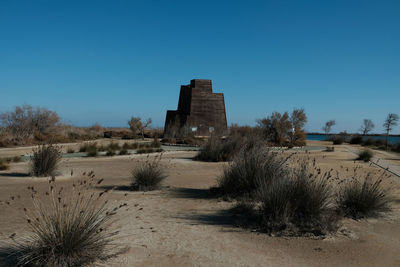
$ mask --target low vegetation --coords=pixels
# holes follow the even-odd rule
[[[283,165],[287,159],[283,157],[277,152],[272,151],[272,150],[264,145],[254,146],[246,144],[234,158],[232,162],[228,166],[224,168],[223,174],[218,181],[218,185],[222,193],[230,197],[252,197],[259,187],[261,182],[265,182],[267,183],[276,176],[284,176],[287,172]]]
[[[46,145],[40,145],[32,151],[33,153],[30,159],[30,174],[37,177],[51,176],[55,175],[59,163],[62,157],[62,152],[60,147],[52,144]]]
[[[343,140],[342,136],[338,135],[333,135],[335,136],[331,137],[330,141],[332,141],[334,145],[338,145],[343,144],[344,140]]]
[[[352,136],[350,139],[350,142],[348,143],[353,144],[361,144],[363,143],[363,139],[362,136],[358,135],[354,135],[356,136]]]
[[[7,170],[9,169],[9,163],[6,159],[0,158],[0,171]]]
[[[46,193],[40,193],[33,187],[28,187],[33,203],[33,209],[25,208],[25,216],[30,232],[28,236],[14,240],[6,246],[1,248],[2,253],[9,256],[5,259],[13,266],[87,266],[99,262],[104,262],[117,253],[112,245],[112,241],[117,232],[109,231],[112,216],[126,203],[109,210],[103,196],[106,192],[92,193],[89,188],[95,184],[99,184],[102,180],[95,180],[92,171],[88,177],[69,188],[58,188],[54,180],[50,180],[49,189]]]
[[[370,217],[377,216],[383,213],[390,211],[390,203],[393,201],[390,193],[390,188],[385,188],[382,184],[382,178],[375,181],[369,175],[362,179],[352,179],[341,188],[338,198],[338,209],[343,212],[345,216],[357,219],[365,217]]]
[[[195,158],[197,160],[203,161],[214,162],[226,161],[231,160],[240,148],[242,144],[242,138],[235,136],[231,136],[225,140],[215,136],[211,136],[208,140],[206,144],[202,146],[199,152]]]
[[[250,219],[257,228],[270,233],[286,235],[302,235],[306,234],[321,235],[338,230],[341,214],[355,218],[366,217],[382,213],[390,210],[391,197],[388,190],[384,189],[380,180],[373,182],[370,178],[361,182],[355,181],[349,183],[335,191],[331,183],[337,180],[342,182],[347,181],[338,177],[333,178],[331,172],[321,174],[321,170],[317,168],[314,161],[310,165],[310,159],[305,156],[299,157],[295,153],[287,154],[266,146],[261,143],[249,145],[244,145],[225,169],[222,176],[218,180],[218,188],[215,192],[239,201],[231,212],[238,213]]]
[[[290,173],[273,177],[269,182],[263,182],[259,188],[258,193],[258,197],[261,204],[260,210],[261,222],[261,228],[268,232],[276,232],[287,235],[301,235],[307,233],[311,233],[315,235],[319,235],[337,230],[339,217],[335,214],[335,210],[332,201],[332,191],[328,180],[310,176],[310,174],[304,165],[300,169],[291,171]]]
[[[139,162],[138,166],[134,168],[133,173],[132,171],[131,185],[134,190],[141,190],[146,191],[158,189],[160,187],[161,183],[167,176],[164,169],[160,163],[162,156],[161,155],[150,158],[151,157],[147,157],[145,161]]]
[[[138,154],[142,154],[153,153],[161,152],[164,150],[160,148],[153,148],[149,147],[151,148],[143,148],[137,149],[136,153]]]
[[[16,163],[21,161],[22,159],[22,157],[20,156],[16,156],[12,157],[0,158],[0,170],[7,170],[9,169],[9,165],[11,162]]]
[[[357,160],[361,160],[365,162],[369,162],[372,157],[373,157],[373,153],[372,150],[366,149],[364,150],[363,150],[358,153],[358,157]]]

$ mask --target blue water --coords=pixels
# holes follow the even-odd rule
[[[307,140],[323,141],[326,140],[326,135],[322,134],[315,135],[311,135],[307,134]],[[400,136],[390,136],[389,139],[389,143],[392,144],[400,143]],[[368,139],[370,138],[374,140],[386,140],[386,137],[384,136],[363,136],[363,139]]]

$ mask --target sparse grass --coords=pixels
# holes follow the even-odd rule
[[[273,151],[264,145],[260,144],[255,146],[244,146],[229,165],[230,166],[225,167],[222,177],[219,178],[218,183],[222,193],[231,197],[241,197],[245,196],[249,197],[254,196],[254,192],[258,189],[261,181],[269,181],[276,176],[283,176],[287,173],[287,169],[283,165],[287,159],[278,153]]]
[[[384,188],[382,185],[382,180],[380,179],[373,181],[369,174],[363,179],[353,179],[342,187],[339,193],[338,200],[338,204],[339,210],[343,212],[345,216],[357,219],[365,217],[374,217],[391,210],[390,205],[392,198],[390,192],[390,188]]]
[[[58,188],[54,180],[49,183],[49,191],[39,194],[33,186],[28,188],[32,197],[33,209],[24,209],[30,233],[28,236],[14,240],[7,246],[1,248],[2,254],[8,255],[7,261],[13,265],[24,266],[60,266],[64,267],[75,266],[91,266],[98,262],[104,262],[118,253],[112,243],[113,237],[118,233],[107,230],[111,224],[111,219],[120,207],[126,206],[126,203],[111,210],[108,209],[105,201],[102,196],[105,192],[93,193],[89,191],[90,185],[99,184],[101,180],[95,181],[94,175],[74,186],[68,193],[64,193],[63,187]]]
[[[62,152],[60,147],[52,144],[48,145],[40,145],[33,150],[33,154],[30,159],[30,171],[31,175],[38,177],[50,176],[54,176],[57,169],[59,163],[62,157]]]
[[[358,154],[358,156],[357,160],[361,160],[365,162],[369,162],[370,160],[373,156],[373,152],[371,150],[367,149],[366,149],[362,151],[361,150]]]
[[[301,235],[307,233],[311,233],[315,235],[322,235],[328,232],[335,231],[338,225],[338,217],[335,213],[335,209],[332,203],[332,197],[331,188],[327,179],[322,179],[311,176],[303,165],[301,168],[292,172],[288,175],[280,176],[276,176],[268,183],[263,183],[259,188],[258,193],[258,197],[261,203],[260,212],[262,229],[268,232],[275,232],[287,235]]]
[[[139,166],[135,167],[132,173],[132,180],[131,185],[134,190],[145,190],[143,191],[154,190],[159,188],[161,183],[167,176],[165,172],[160,163],[162,156],[163,155],[159,155],[152,158],[147,157],[145,161],[140,162]]]

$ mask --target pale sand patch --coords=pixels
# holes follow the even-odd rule
[[[164,182],[165,189],[149,192],[137,192],[125,191],[130,183],[130,174],[138,159],[145,159],[147,155],[123,156],[108,158],[95,158],[63,159],[59,169],[65,178],[59,180],[60,184],[67,184],[80,178],[83,172],[94,171],[97,177],[104,178],[103,186],[120,186],[120,190],[115,190],[108,196],[111,204],[128,203],[128,207],[117,214],[115,228],[120,230],[119,244],[128,247],[128,251],[107,263],[107,266],[400,266],[400,201],[396,202],[392,214],[383,218],[357,221],[347,219],[343,220],[344,229],[338,234],[325,239],[272,237],[236,227],[232,224],[233,218],[226,211],[232,203],[208,197],[206,189],[215,185],[225,163],[211,163],[190,161],[196,152],[168,152],[163,155],[162,163],[167,167],[168,177]],[[26,228],[21,209],[30,205],[29,197],[26,193],[26,186],[33,185],[39,189],[45,189],[48,184],[44,179],[6,175],[11,173],[22,174],[27,171],[28,163],[12,163],[10,170],[0,172],[0,223],[0,240],[6,240],[9,235],[15,232],[18,236],[23,235]],[[354,162],[354,156],[341,146],[335,146],[335,152],[313,151],[309,153],[311,157],[315,157],[318,165],[324,170],[335,169],[342,175],[349,175],[346,170],[360,165],[363,172],[379,170],[366,163]],[[384,184],[392,184],[399,195],[399,180],[392,177],[387,179]],[[21,197],[9,206],[4,201],[9,201],[11,195]],[[67,177],[72,168],[74,177]]]

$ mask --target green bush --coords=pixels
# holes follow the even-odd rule
[[[345,216],[357,219],[360,218],[377,216],[385,212],[390,211],[390,203],[392,202],[392,198],[390,195],[390,189],[385,189],[382,185],[382,180],[374,181],[368,176],[361,181],[357,179],[353,179],[342,187],[339,193],[338,200],[338,206]]]
[[[5,259],[10,262],[10,266],[91,266],[98,262],[104,262],[117,254],[111,243],[117,232],[111,232],[107,229],[111,224],[111,218],[119,208],[108,209],[103,197],[94,196],[88,187],[77,185],[66,194],[61,190],[57,190],[55,182],[51,181],[47,193],[39,194],[33,187],[29,186],[34,204],[32,209],[25,209],[25,215],[30,231],[29,235],[6,246],[1,248],[1,253],[9,256]],[[92,181],[95,185],[99,181]]]
[[[367,149],[366,149],[362,151],[361,150],[358,154],[358,156],[357,160],[363,160],[365,162],[369,162],[370,160],[373,156],[373,152],[371,150]]]
[[[160,163],[162,157],[161,155],[153,158],[152,159],[148,158],[144,161],[139,164],[133,171],[132,176],[132,180],[131,185],[134,190],[153,190],[159,188],[161,183],[167,176],[165,172]]]
[[[62,153],[61,148],[55,145],[49,144],[51,145],[40,145],[35,149],[33,150],[33,154],[30,158],[30,171],[31,175],[39,177],[48,176],[54,176],[57,169],[59,163],[62,157]]]

